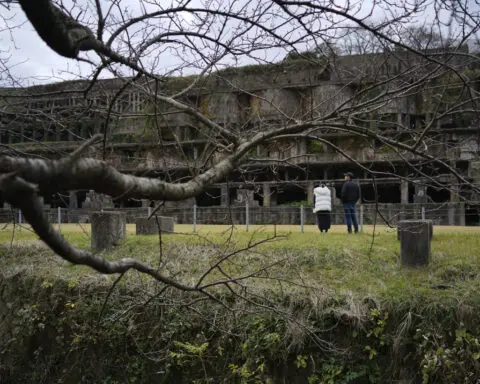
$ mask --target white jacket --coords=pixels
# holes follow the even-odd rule
[[[315,188],[313,192],[314,192],[315,200],[315,206],[313,210],[313,212],[322,211],[331,211],[331,192],[329,188],[328,187],[324,187],[318,186],[320,187]]]

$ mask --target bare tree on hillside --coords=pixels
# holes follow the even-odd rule
[[[0,157],[0,189],[3,199],[20,208],[39,237],[59,255],[72,263],[87,265],[103,273],[123,273],[132,268],[180,289],[207,293],[212,286],[190,285],[180,282],[137,259],[107,261],[102,256],[76,249],[56,233],[43,215],[37,195],[37,190],[61,191],[89,189],[110,195],[161,201],[178,201],[198,195],[211,185],[223,180],[236,169],[249,164],[279,163],[302,164],[295,153],[284,150],[293,141],[318,142],[345,157],[371,176],[426,177],[435,188],[448,188],[457,193],[464,185],[478,191],[464,172],[438,155],[445,149],[437,131],[443,120],[460,116],[469,117],[466,124],[478,129],[478,57],[461,48],[478,35],[478,14],[468,8],[468,2],[427,0],[407,5],[402,1],[379,5],[355,4],[341,9],[330,2],[286,1],[177,1],[166,7],[161,1],[140,2],[138,10],[129,8],[120,1],[108,3],[83,1],[73,3],[47,0],[19,0],[21,8],[40,37],[57,54],[90,66],[89,84],[72,84],[60,91],[36,89],[36,96],[49,98],[74,94],[84,98],[76,107],[65,103],[55,114],[56,123],[64,126],[67,133],[72,134],[75,121],[86,119],[103,120],[100,136],[85,130],[79,136],[86,139],[80,147],[61,153],[57,160],[20,156],[10,147],[10,155]],[[131,88],[142,97],[142,110],[131,114],[143,114],[154,133],[154,145],[165,149],[165,141],[180,141],[168,123],[170,116],[181,116],[205,143],[198,161],[188,164],[190,177],[185,181],[136,176],[120,172],[109,160],[108,147],[114,145],[112,127],[120,110],[119,104]],[[295,96],[302,107],[292,107],[292,101],[278,96],[249,89],[239,80],[257,76],[260,72],[281,74],[297,66],[309,69],[314,83],[323,78],[331,80],[324,90],[299,91]],[[255,103],[245,102],[243,125],[228,120],[228,113],[221,118],[195,96],[194,91],[203,87],[225,87],[235,94],[256,99]],[[368,165],[368,153],[348,150],[343,141],[346,134],[371,144],[372,157],[382,148],[407,165],[411,174],[398,174],[394,166],[381,172]],[[448,35],[448,49],[428,51],[429,45],[411,44],[412,31],[403,27],[426,13],[437,12],[436,17],[416,39]],[[50,116],[32,106],[25,110],[9,109],[21,123],[49,125],[54,107]],[[425,119],[414,122],[385,118],[399,105],[420,110]],[[341,56],[345,49],[333,50],[332,41],[355,41],[350,53],[362,53],[366,56]],[[117,80],[115,90],[102,90],[97,80],[106,71]],[[278,153],[277,159],[252,154],[258,147],[265,148],[273,143]],[[99,140],[103,143],[102,159],[87,157],[86,152]],[[27,96],[18,89],[16,94],[2,95],[4,108]],[[432,176],[436,171],[454,177],[447,183]],[[289,51],[299,55],[296,60],[280,62]],[[263,64],[255,68],[234,69],[239,64]],[[175,64],[167,68],[164,63],[173,56]],[[199,75],[174,79],[185,72]],[[110,99],[92,95],[108,94]],[[41,143],[45,136],[33,139]]]

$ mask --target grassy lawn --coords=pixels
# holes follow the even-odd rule
[[[229,254],[245,248],[249,249],[236,253],[223,263],[224,271],[231,276],[255,276],[247,281],[253,289],[261,291],[283,289],[287,286],[290,291],[313,292],[333,296],[340,295],[361,299],[366,297],[391,300],[416,300],[424,298],[435,299],[443,298],[458,299],[469,297],[479,285],[480,267],[478,261],[480,246],[480,229],[475,227],[435,227],[432,245],[432,262],[427,268],[405,269],[399,265],[400,247],[394,228],[378,227],[373,238],[373,227],[367,225],[363,234],[347,235],[344,226],[334,226],[329,234],[320,234],[314,226],[305,226],[305,233],[299,233],[299,226],[277,226],[276,237],[272,226],[251,226],[247,233],[244,226],[197,226],[197,233],[193,233],[191,225],[176,225],[177,234],[163,235],[161,253],[158,236],[134,236],[135,225],[127,225],[128,236],[122,245],[106,253],[105,257],[112,260],[124,257],[134,257],[155,264],[161,259],[167,274],[174,274],[180,280],[194,284],[212,264]],[[34,265],[37,272],[42,270],[46,275],[71,276],[78,278],[98,275],[84,267],[68,265],[43,246],[32,232],[25,228],[13,234],[10,227],[0,232],[0,242],[5,244],[2,253],[28,255],[29,257],[8,258],[8,265],[14,269]],[[62,224],[62,232],[67,239],[80,248],[89,248],[89,225]],[[214,281],[225,277],[216,269],[204,281]]]

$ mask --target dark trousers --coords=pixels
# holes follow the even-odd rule
[[[353,223],[354,231],[358,233],[358,224],[356,215],[355,204],[351,203],[344,203],[343,205],[344,209],[344,212],[346,220],[348,231],[350,234],[352,231],[352,225]]]
[[[325,231],[327,233],[330,228],[331,224],[331,220],[330,211],[319,211],[316,213],[317,219],[317,224],[320,231],[321,232]]]

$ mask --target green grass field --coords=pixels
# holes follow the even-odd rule
[[[248,281],[254,289],[262,290],[278,287],[278,281],[283,281],[293,290],[325,290],[333,294],[351,295],[357,297],[401,297],[408,298],[426,296],[433,298],[449,296],[469,295],[478,284],[480,273],[478,258],[480,247],[480,229],[476,227],[435,227],[432,245],[432,262],[428,267],[413,269],[402,268],[399,263],[400,247],[394,228],[377,227],[373,238],[373,226],[366,226],[364,234],[348,235],[344,226],[334,226],[329,234],[322,234],[313,226],[306,226],[303,234],[298,226],[277,226],[275,237],[273,226],[250,226],[248,233],[243,226],[197,226],[197,233],[193,233],[191,225],[176,225],[176,234],[163,235],[161,253],[158,236],[134,236],[135,225],[127,225],[127,239],[119,246],[105,253],[105,257],[112,260],[127,257],[134,257],[153,264],[158,263],[160,253],[167,274],[174,274],[179,279],[193,284],[211,265],[230,253],[235,253],[221,265],[232,276],[254,276]],[[0,232],[0,242],[4,244],[2,254],[16,254],[17,258],[8,258],[9,268],[33,267],[51,278],[55,276],[99,276],[85,267],[68,265],[44,246],[28,228],[13,232],[10,226]],[[89,225],[64,224],[61,228],[65,237],[79,248],[89,249]],[[205,281],[212,281],[223,278],[220,271],[214,270]],[[245,247],[250,249],[238,252]]]
[[[249,233],[260,230],[269,232],[273,232],[276,228],[277,232],[288,233],[300,232],[300,225],[249,225]],[[449,226],[435,226],[435,233],[476,233],[480,235],[480,227],[472,226],[467,227]],[[231,225],[200,225],[195,226],[198,233],[220,233],[232,228]],[[90,233],[90,224],[62,224],[60,229],[68,233],[73,232]],[[193,233],[193,226],[190,224],[175,224],[175,233]],[[392,228],[380,225],[375,227],[377,234],[386,233],[392,233],[396,231],[396,228]],[[345,225],[333,225],[329,233],[345,233],[346,229]],[[314,225],[304,225],[304,233],[318,233],[318,228]],[[0,232],[1,234],[12,232],[14,227],[13,225],[0,224],[0,228],[4,228]],[[127,224],[127,232],[131,234],[135,234],[135,224]],[[246,232],[246,225],[234,225],[235,230],[239,232]],[[373,232],[373,225],[364,225],[364,233],[369,234]],[[27,224],[23,226],[28,230],[30,228]],[[59,228],[55,224],[54,228]]]

